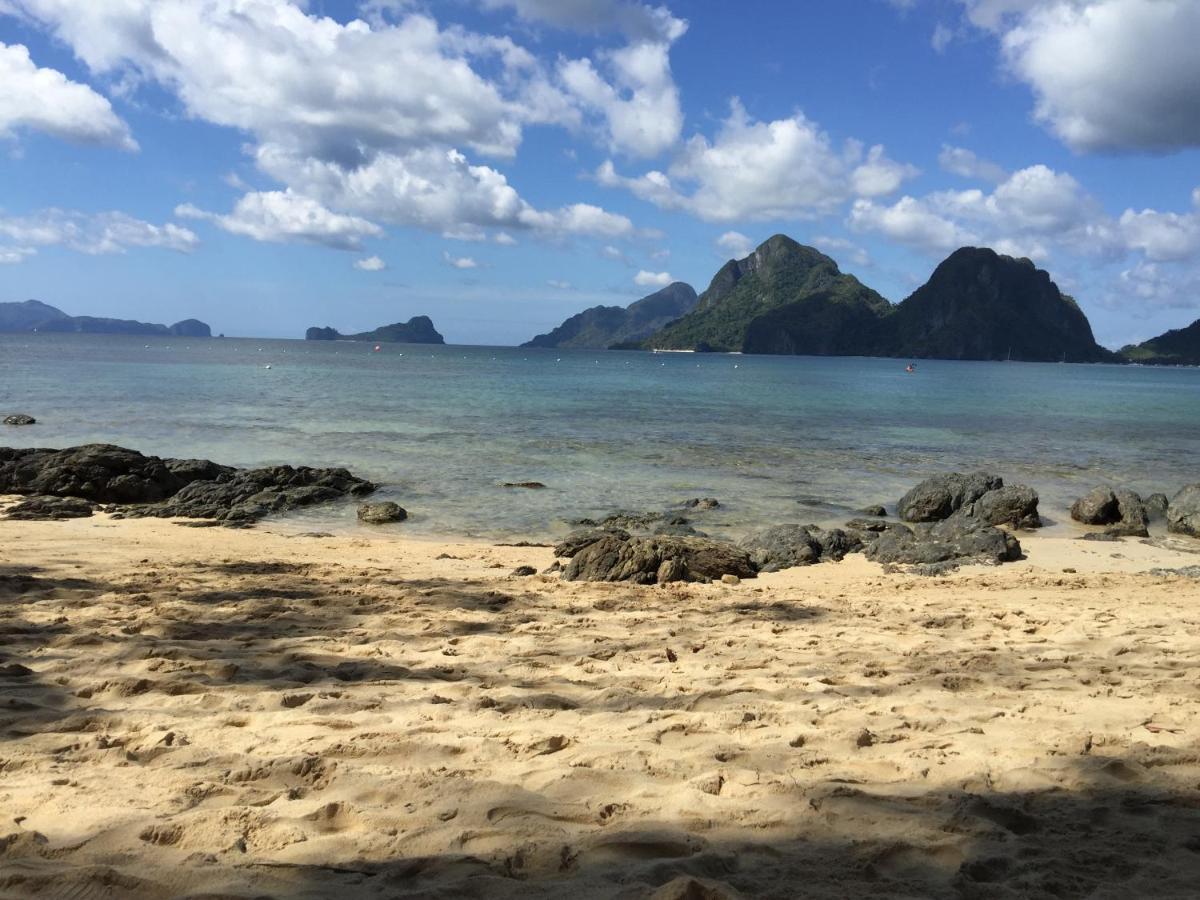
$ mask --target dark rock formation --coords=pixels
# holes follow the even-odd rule
[[[1094,489],[1071,506],[1071,518],[1085,524],[1109,526],[1105,533],[1114,536],[1128,536],[1147,537],[1149,514],[1140,496],[1132,491],[1101,486]]]
[[[809,565],[825,560],[839,561],[848,553],[860,550],[863,545],[862,539],[854,532],[849,533],[840,529],[825,530],[813,525],[786,524],[774,527],[749,535],[740,542],[739,546],[748,551],[753,562],[760,571],[770,572],[797,566]]]
[[[1189,535],[1195,537],[1200,537],[1200,482],[1184,486],[1170,501],[1167,513],[1167,526],[1169,532]]]
[[[679,581],[705,581],[718,580],[728,573],[743,578],[755,577],[755,569],[748,554],[734,545],[695,537],[631,537],[622,539],[614,535],[607,535],[579,549],[571,559],[562,576],[566,581],[607,581],[649,584]]]
[[[1131,362],[1152,365],[1200,365],[1200,318],[1184,328],[1170,330],[1152,339],[1137,345],[1127,345],[1119,351],[1122,358]]]
[[[77,497],[99,503],[124,505],[121,515],[200,518],[230,523],[249,523],[275,512],[351,496],[360,496],[373,490],[375,486],[339,468],[327,469],[281,466],[242,471],[205,460],[162,459],[112,445],[94,444],[60,450],[0,448],[0,493]]]
[[[18,520],[56,520],[91,517],[94,510],[93,504],[81,498],[48,496],[33,496],[9,508],[5,514],[7,518]]]
[[[1006,525],[1016,528],[1036,528],[1042,525],[1038,510],[1039,497],[1035,489],[1022,485],[1010,485],[988,491],[963,510],[966,514],[980,519],[992,525]]]
[[[538,335],[521,347],[605,349],[618,345],[636,344],[690,311],[698,301],[695,290],[686,283],[676,282],[623,308],[615,306],[595,306],[571,317],[547,334]]]
[[[541,489],[547,488],[544,483],[533,481],[525,481],[521,482],[504,482],[501,486],[506,488]]]
[[[435,344],[441,345],[445,343],[443,336],[436,331],[430,318],[426,316],[415,316],[405,323],[398,323],[382,326],[372,331],[354,334],[344,335],[331,327],[313,327],[306,330],[305,340],[334,340],[367,341],[394,343]]]
[[[408,515],[406,510],[394,502],[389,501],[377,502],[360,504],[357,511],[357,519],[364,524],[377,525],[401,522],[407,519]]]
[[[908,522],[926,522],[946,519],[961,508],[972,504],[986,493],[1003,487],[1003,479],[982,471],[968,474],[952,473],[934,476],[923,481],[906,493],[901,499],[897,507],[898,517]]]
[[[860,510],[860,514],[864,516],[883,518],[887,516],[886,508],[882,505],[871,505]]]
[[[71,316],[57,308],[32,299],[18,303],[0,303],[0,332],[35,332],[116,334],[203,337],[212,336],[209,326],[198,320],[190,319],[177,323],[169,328],[164,325],[128,320],[87,316]]]
[[[15,414],[4,417],[3,424],[13,426],[24,426],[36,424],[36,419],[26,414]]]
[[[1116,496],[1110,487],[1097,487],[1073,503],[1070,513],[1073,520],[1086,524],[1106,524],[1116,521],[1118,517]]]
[[[937,267],[928,282],[899,304],[880,332],[879,351],[882,355],[919,358],[1088,362],[1115,361],[1116,356],[1096,343],[1087,318],[1073,299],[1061,293],[1046,271],[1038,269],[1031,261],[1004,256],[986,248],[961,247]]]
[[[691,312],[646,340],[647,346],[656,348],[784,354],[851,355],[864,353],[864,335],[874,335],[878,321],[892,310],[885,299],[852,276],[842,273],[833,259],[782,234],[771,237],[743,260],[731,260],[718,272]]]
[[[617,528],[591,528],[578,530],[570,533],[554,547],[555,556],[561,558],[570,558],[575,556],[581,549],[606,537],[611,537],[623,541],[630,539],[630,535],[627,531]]]
[[[1021,555],[1020,543],[1011,534],[977,519],[966,516],[954,516],[932,524],[918,524],[910,528],[886,530],[865,546],[865,555],[871,560],[882,563],[919,566],[921,571],[931,574],[950,570],[960,565],[973,563],[996,564],[1019,559]]]
[[[700,510],[712,510],[720,507],[719,501],[714,498],[692,498],[682,504],[685,508]]]
[[[1161,493],[1154,493],[1145,498],[1143,502],[1150,520],[1164,520],[1166,516],[1169,504],[1169,500],[1165,494]]]

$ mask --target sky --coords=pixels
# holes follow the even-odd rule
[[[75,315],[102,315],[169,323],[192,316],[231,336],[298,337],[312,324],[353,332],[428,314],[450,343],[518,344],[591,304],[626,304],[678,279],[703,290],[720,267],[779,231],[818,248],[892,301],[902,301],[958,246],[973,245],[1031,258],[1081,303],[1101,344],[1119,348],[1200,316],[1200,0],[690,0],[658,4],[613,0],[0,0],[0,300],[40,299]]]

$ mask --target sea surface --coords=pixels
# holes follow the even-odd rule
[[[722,508],[695,516],[697,528],[734,537],[755,527],[788,522],[836,523],[866,504],[893,505],[906,489],[929,473],[983,468],[1040,491],[1045,518],[1062,523],[1070,502],[1097,482],[1168,493],[1200,478],[1200,370],[1096,365],[922,361],[910,375],[903,360],[609,352],[383,344],[241,339],[194,339],[83,335],[0,335],[0,416],[22,411],[38,418],[36,427],[0,427],[0,446],[67,446],[88,442],[116,443],[160,456],[201,457],[239,466],[285,463],[344,467],[384,485],[378,497],[399,501],[412,516],[401,528],[413,534],[539,539],[564,533],[572,520],[623,510],[662,510],[693,497],[717,497]],[[299,513],[288,521],[297,528],[356,528],[353,503]],[[545,490],[503,488],[510,481],[543,481]]]

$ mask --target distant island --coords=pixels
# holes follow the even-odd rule
[[[962,247],[938,265],[927,282],[897,305],[840,269],[831,257],[777,233],[744,258],[725,263],[689,310],[644,338],[610,341],[609,348],[773,354],[1063,362],[1121,362],[1129,359],[1097,344],[1088,320],[1074,299],[1060,291],[1049,275],[1027,259],[1017,259],[986,248]],[[569,319],[548,335],[540,335],[524,346],[584,346],[570,341],[607,339],[606,324],[622,324],[630,310],[599,306]],[[1190,341],[1142,345],[1141,360],[1183,360],[1200,356],[1200,330]]]
[[[1141,344],[1124,346],[1119,353],[1131,363],[1150,365],[1184,365],[1195,366],[1200,365],[1200,318],[1184,328],[1170,330]]]
[[[55,307],[36,300],[28,300],[21,302],[0,302],[0,332],[17,333],[30,333],[39,332],[175,336],[197,338],[212,337],[209,325],[196,319],[187,319],[168,326],[131,320],[85,316],[72,316]]]
[[[337,341],[370,341],[396,343],[445,344],[443,336],[437,332],[430,318],[426,316],[415,316],[405,323],[398,323],[382,326],[372,331],[345,335],[330,327],[313,327],[306,329],[305,340]]]
[[[693,309],[699,299],[692,286],[682,282],[676,282],[625,307],[613,306],[595,306],[571,317],[547,334],[537,335],[521,347],[593,349],[604,349],[634,344],[644,340]]]

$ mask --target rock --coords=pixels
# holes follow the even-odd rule
[[[534,566],[522,565],[514,569],[511,573],[512,576],[517,577],[527,577],[537,575],[538,571]]]
[[[13,426],[24,426],[36,424],[36,418],[25,414],[15,414],[4,417],[3,424]]]
[[[510,488],[539,489],[547,488],[544,483],[533,481],[525,481],[523,482],[508,482],[502,483],[501,487]]]
[[[923,481],[904,495],[897,506],[898,517],[907,522],[925,522],[943,520],[964,506],[972,504],[986,493],[1003,487],[1003,479],[983,472],[965,474],[951,473],[934,476]]]
[[[1110,487],[1097,487],[1084,496],[1075,501],[1070,510],[1071,517],[1076,521],[1086,524],[1094,524],[1105,525],[1116,521],[1119,517],[1117,510],[1117,499]]]
[[[1009,525],[1016,528],[1036,528],[1042,525],[1038,510],[1039,496],[1034,489],[1023,485],[1011,485],[988,491],[968,507],[961,508],[966,513],[993,525]]]
[[[628,540],[631,536],[626,530],[615,528],[593,528],[593,529],[573,531],[554,547],[555,556],[561,558],[572,558],[583,548],[605,537],[615,537],[620,540]]]
[[[408,516],[407,511],[394,502],[384,501],[385,502],[365,503],[358,506],[357,517],[359,521],[365,524],[375,525],[386,524],[404,521]]]
[[[1101,532],[1089,532],[1083,535],[1079,539],[1081,540],[1107,542],[1121,541],[1121,535],[1107,531]]]
[[[1194,483],[1184,487],[1170,500],[1167,512],[1167,526],[1169,532],[1189,535],[1195,537],[1200,537],[1200,483]]]
[[[753,561],[760,571],[775,571],[797,566],[810,565],[823,560],[840,560],[848,553],[862,549],[862,540],[857,533],[848,533],[840,529],[825,530],[813,525],[786,524],[767,529],[748,536],[740,542],[740,546],[750,552]]]
[[[719,508],[720,504],[718,500],[714,498],[694,498],[684,502],[683,506],[687,508],[701,510],[709,510]]]
[[[33,496],[8,509],[6,513],[6,518],[18,520],[57,520],[89,517],[93,516],[93,503],[78,498],[47,496]]]
[[[277,466],[251,470],[238,470],[204,460],[165,460],[113,445],[93,444],[60,450],[0,448],[0,493],[76,497],[100,503],[125,505],[122,515],[213,519],[227,524],[250,523],[269,513],[372,492],[375,486],[341,469],[316,469],[305,467]]]
[[[1166,518],[1169,501],[1165,494],[1161,493],[1154,493],[1145,498],[1143,502],[1150,520],[1161,520]]]
[[[741,896],[735,889],[726,884],[685,875],[680,875],[655,890],[652,894],[648,895],[647,900],[740,900]]]
[[[1111,526],[1120,529],[1121,533],[1131,536],[1148,537],[1147,525],[1149,520],[1149,516],[1141,497],[1133,491],[1121,489],[1117,489],[1114,493],[1117,503],[1118,522]]]
[[[886,508],[882,505],[874,505],[865,507],[860,511],[860,515],[870,517],[876,517],[881,518],[887,516]]]
[[[877,562],[922,566],[930,574],[953,569],[959,565],[976,563],[995,564],[1019,559],[1021,554],[1020,544],[1015,537],[981,520],[965,516],[957,516],[932,524],[918,524],[911,529],[886,531],[864,548],[867,558]]]
[[[739,585],[741,583],[741,579],[737,575],[729,574],[728,573],[721,576],[722,583],[733,586]]]
[[[710,581],[729,573],[744,578],[754,577],[756,570],[747,552],[731,544],[693,537],[621,537],[610,533],[577,550],[562,576],[566,581],[617,581],[643,584],[664,583],[675,581]]]
[[[674,517],[668,519],[664,519],[661,523],[654,526],[651,530],[654,535],[673,536],[694,536],[703,537],[707,536],[690,525],[689,520],[683,517]]]
[[[909,531],[908,527],[898,523],[866,518],[855,518],[846,522],[844,527],[858,536],[861,540],[866,540],[886,531],[894,530]]]

